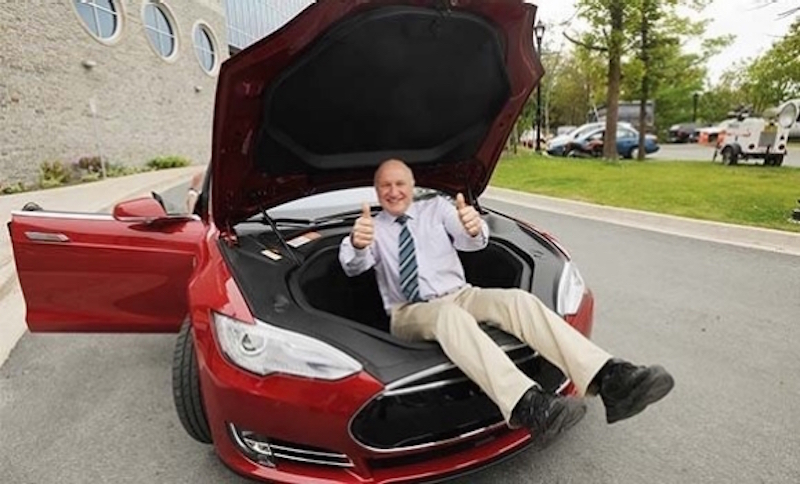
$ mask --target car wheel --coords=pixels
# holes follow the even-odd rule
[[[781,166],[784,160],[784,155],[774,155],[767,157],[765,160],[765,166],[772,166],[776,167]]]
[[[196,355],[190,323],[187,319],[182,326],[178,336],[173,356],[172,378],[174,403],[181,423],[189,435],[194,439],[202,443],[212,443],[211,434],[202,400]]]
[[[722,165],[736,165],[738,162],[738,158],[733,147],[728,146],[723,149],[721,153],[722,157]]]

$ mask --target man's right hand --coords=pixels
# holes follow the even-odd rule
[[[370,207],[366,202],[362,204],[362,213],[355,223],[351,233],[351,244],[357,249],[363,249],[372,244],[374,237],[374,224],[371,213]]]

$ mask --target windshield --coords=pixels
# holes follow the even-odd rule
[[[363,202],[367,202],[372,208],[379,205],[374,187],[369,186],[338,190],[312,195],[279,205],[268,210],[269,217],[276,220],[283,219],[299,219],[312,221],[343,213],[360,211]],[[428,188],[416,187],[414,194],[415,200],[434,195],[440,192]],[[254,218],[261,218],[260,214]]]
[[[571,132],[570,135],[572,138],[576,139],[580,138],[603,126],[599,123],[592,123],[594,124],[585,125]]]

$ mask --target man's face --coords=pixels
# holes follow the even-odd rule
[[[376,175],[375,183],[378,200],[383,209],[394,217],[404,214],[413,201],[413,193],[414,183],[413,176],[410,169],[404,164],[398,161],[391,161],[382,165]]]

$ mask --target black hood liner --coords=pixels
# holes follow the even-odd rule
[[[386,158],[399,156],[411,165],[456,162],[472,158],[483,141],[490,126],[509,98],[511,89],[504,58],[505,47],[497,29],[483,18],[466,12],[444,11],[414,7],[385,7],[359,14],[335,25],[273,83],[265,93],[261,126],[256,143],[256,158],[260,170],[269,175],[307,174],[354,168],[373,168]]]

